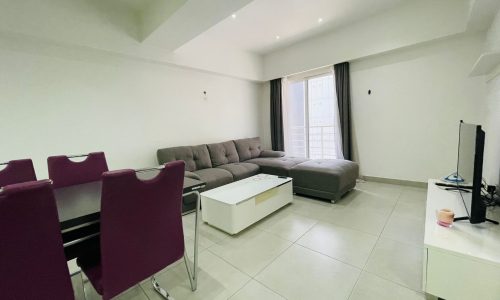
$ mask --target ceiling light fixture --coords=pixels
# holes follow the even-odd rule
[[[236,19],[236,14],[233,14],[231,15],[232,19]]]
[[[278,36],[277,34],[276,39],[279,40],[280,38],[279,34]]]
[[[323,19],[322,18],[318,18],[318,23],[324,22],[323,21]]]

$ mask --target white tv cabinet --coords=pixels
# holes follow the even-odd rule
[[[455,222],[451,228],[440,227],[436,222],[436,210],[444,208],[452,209],[455,213],[455,217],[467,216],[466,211],[460,194],[455,191],[448,191],[435,185],[438,180],[429,180],[428,187],[425,228],[424,249],[424,255],[423,290],[427,293],[448,300],[500,300],[500,226],[489,223],[471,224],[467,221]],[[500,221],[500,206],[488,211],[488,218]]]

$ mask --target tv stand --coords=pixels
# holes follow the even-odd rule
[[[437,224],[436,211],[445,208],[452,209],[457,216],[468,216],[459,193],[448,191],[435,185],[440,180],[429,180],[426,208],[423,269],[423,291],[427,293],[443,299],[497,299],[500,294],[500,279],[500,227],[491,223],[497,224],[494,220],[500,220],[500,210],[494,210],[486,212],[490,221],[478,224],[472,224],[468,222],[455,222],[451,228],[443,227]],[[468,219],[459,217],[456,221]]]
[[[471,218],[467,217],[457,217],[459,218],[454,218],[454,222],[459,221],[465,220],[469,220]],[[495,225],[499,225],[500,223],[497,221],[486,218],[485,221],[488,222],[495,224]]]

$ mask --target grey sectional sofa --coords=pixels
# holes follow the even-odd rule
[[[185,176],[206,182],[205,191],[210,189],[261,173],[293,177],[293,192],[306,195],[334,201],[355,187],[356,181],[359,175],[359,168],[357,163],[345,160],[312,160],[303,158],[287,157],[284,152],[268,150],[262,150],[260,139],[257,137],[204,145],[175,147],[157,150],[158,163],[162,164],[176,160],[185,160]],[[189,197],[184,199],[183,211],[194,209],[194,197]]]

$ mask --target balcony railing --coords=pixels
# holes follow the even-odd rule
[[[336,158],[337,156],[335,148],[335,135],[333,126],[309,126],[309,158],[315,159],[328,158]],[[286,151],[295,156],[306,156],[306,149],[307,145],[306,140],[306,134],[305,127],[299,126],[291,127],[290,134],[290,151]]]

